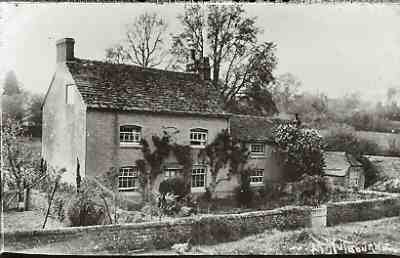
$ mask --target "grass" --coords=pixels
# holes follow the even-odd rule
[[[395,217],[371,221],[351,223],[337,226],[318,229],[304,229],[284,232],[276,230],[268,230],[263,233],[251,236],[237,241],[209,246],[195,246],[192,250],[193,253],[220,255],[250,255],[254,254],[261,255],[265,254],[272,255],[290,254],[299,255],[308,255],[312,254],[312,248],[322,244],[330,244],[339,239],[349,242],[349,245],[355,245],[359,243],[374,243],[376,247],[376,253],[396,254],[400,255],[400,217]]]

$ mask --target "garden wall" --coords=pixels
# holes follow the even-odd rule
[[[368,200],[350,201],[331,203],[327,204],[327,225],[331,226],[343,223],[371,220],[387,217],[400,216],[400,194],[393,194],[385,193],[386,196]],[[383,194],[382,192],[362,191],[368,193],[377,193],[381,195]]]
[[[261,232],[267,229],[275,228],[282,229],[293,229],[306,227],[310,227],[310,208],[285,207],[273,210],[252,212],[239,214],[219,215],[209,215],[171,220],[169,221],[153,222],[134,224],[114,225],[67,228],[52,230],[22,231],[10,232],[6,232],[4,236],[5,241],[4,248],[7,251],[13,251],[32,248],[34,247],[56,242],[77,239],[85,241],[87,248],[97,248],[92,251],[101,250],[107,250],[117,252],[139,249],[157,249],[169,247],[176,243],[185,242],[191,239],[196,243],[201,244],[210,244],[220,242],[236,240],[247,235]]]

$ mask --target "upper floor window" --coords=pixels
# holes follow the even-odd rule
[[[121,167],[119,171],[120,173],[118,179],[119,190],[125,191],[126,190],[137,190],[138,188],[138,168],[135,166],[129,166],[125,167]]]
[[[198,188],[205,189],[206,183],[206,170],[207,172],[206,166],[195,166],[192,168],[191,183],[191,188],[200,189]]]
[[[195,128],[190,130],[190,144],[191,146],[195,146],[204,147],[207,143],[208,135],[208,131],[207,129],[199,128]]]
[[[66,103],[71,105],[74,104],[73,91],[73,85],[67,85],[66,88]]]
[[[250,176],[250,184],[258,184],[263,183],[264,171],[264,169],[258,168],[256,169],[254,169]]]
[[[140,126],[130,125],[122,125],[124,126],[120,126],[120,144],[123,145],[135,144],[136,145],[140,144],[141,138],[141,128]]]
[[[265,155],[265,144],[261,143],[254,143],[250,145],[250,149],[251,155],[257,155],[261,156]]]

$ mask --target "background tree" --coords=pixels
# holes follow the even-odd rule
[[[292,73],[286,73],[279,76],[275,81],[275,82],[268,85],[268,90],[272,95],[275,103],[279,112],[284,112],[289,113],[290,108],[293,104],[299,95],[299,89],[301,86],[301,81],[296,78]]]
[[[167,27],[167,23],[160,16],[155,13],[148,13],[146,12],[138,17],[130,24],[126,25],[126,38],[121,43],[117,44],[113,47],[106,49],[106,61],[113,63],[130,63],[144,67],[155,67],[161,65],[168,53],[164,48],[165,40],[164,39]]]
[[[39,160],[40,160],[39,154],[32,151],[28,143],[24,137],[24,130],[18,121],[8,119],[7,123],[3,123],[2,130],[2,169],[4,178],[2,178],[10,189],[18,190],[19,196],[19,201],[22,201],[24,189],[33,184],[41,175],[40,164]]]
[[[204,6],[196,5],[187,6],[183,15],[177,16],[183,28],[181,32],[173,36],[173,41],[171,52],[175,59],[174,68],[182,71],[185,65],[192,56],[192,49],[194,58],[199,59],[206,57],[211,58],[212,82],[215,88],[219,91],[227,109],[236,112],[248,112],[249,108],[258,114],[269,114],[278,112],[266,87],[274,78],[272,72],[276,65],[275,44],[271,42],[258,42],[257,37],[261,34],[261,30],[255,26],[255,18],[246,18],[244,8],[239,5],[209,5],[206,10]],[[257,94],[265,94],[265,97],[254,98]],[[240,110],[243,105],[249,107],[244,111]],[[250,98],[257,101],[249,101]],[[242,101],[246,103],[240,105]]]
[[[9,119],[21,122],[24,117],[26,112],[27,104],[29,97],[27,92],[21,89],[14,72],[10,70],[6,76],[3,87],[3,94],[1,97],[2,117],[5,122]]]
[[[3,90],[3,95],[11,96],[17,94],[21,93],[21,92],[17,78],[14,72],[15,71],[9,71],[6,75]]]

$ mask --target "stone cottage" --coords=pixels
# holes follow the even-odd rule
[[[267,161],[270,150],[268,146],[268,128],[273,124],[269,119],[246,116],[233,116],[225,112],[218,94],[210,82],[210,66],[207,59],[189,67],[193,72],[177,72],[120,64],[113,64],[97,61],[76,58],[74,54],[74,38],[64,38],[57,42],[57,54],[56,71],[52,79],[43,104],[43,121],[42,156],[49,166],[68,169],[62,180],[75,185],[77,177],[95,177],[113,168],[119,169],[119,190],[127,195],[138,196],[138,170],[135,161],[143,158],[141,139],[146,139],[152,148],[151,136],[160,135],[164,131],[168,132],[176,143],[191,146],[193,161],[191,180],[191,192],[204,192],[209,182],[210,174],[208,168],[197,160],[196,153],[208,143],[212,142],[218,133],[226,129],[247,142],[251,152],[251,162],[258,170],[251,178],[252,185],[260,185],[266,178],[277,178]],[[163,164],[163,173],[156,179],[155,188],[164,179],[178,174],[183,167],[172,154]],[[216,190],[221,196],[230,194],[237,185],[237,180],[233,179],[218,185]],[[225,168],[219,176],[225,177],[230,168]]]
[[[328,151],[324,153],[325,163],[325,169],[324,174],[332,180],[334,184],[342,186],[348,188],[353,188],[364,189],[365,180],[364,171],[361,163],[355,159],[352,155],[341,152]]]

